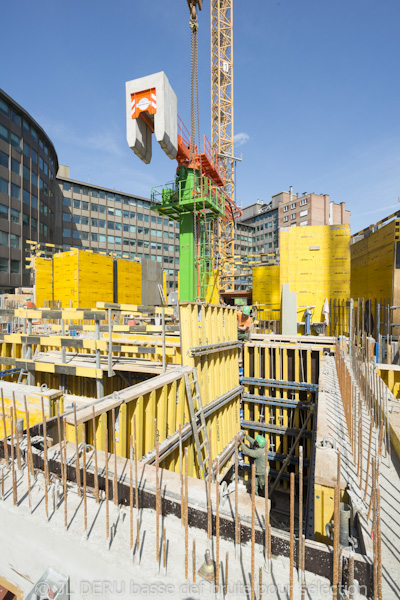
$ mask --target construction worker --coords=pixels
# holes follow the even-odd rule
[[[30,297],[27,297],[25,302],[23,306],[25,308],[37,309],[36,308],[36,306],[34,302],[32,302]]]
[[[246,438],[249,444],[253,446],[253,450],[243,443],[241,445],[241,451],[246,455],[254,459],[255,469],[255,492],[258,496],[261,488],[265,490],[265,438],[258,434],[255,439],[247,435]]]
[[[250,338],[250,333],[249,333],[252,323],[250,315],[251,311],[251,306],[245,305],[242,310],[237,312],[238,326],[238,339],[244,341],[248,341]]]

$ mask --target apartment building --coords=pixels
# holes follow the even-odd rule
[[[294,226],[310,226],[325,225],[350,224],[350,211],[346,210],[345,203],[343,202],[339,204],[332,202],[328,194],[323,194],[305,193],[301,195],[290,192],[281,192],[273,197],[279,208],[279,228]]]

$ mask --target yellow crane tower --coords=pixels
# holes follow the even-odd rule
[[[218,246],[216,250],[218,254],[219,286],[220,293],[233,290],[234,260],[234,244],[235,218],[241,214],[236,205],[235,190],[234,133],[233,92],[233,0],[211,0],[211,145],[223,160],[225,168],[225,193],[231,200],[231,215],[220,217],[218,225]]]

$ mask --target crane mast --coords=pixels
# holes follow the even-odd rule
[[[236,214],[235,184],[234,180],[235,174],[233,157],[234,151],[233,81],[233,0],[211,0],[211,143],[213,148],[223,159],[225,170],[225,193],[232,201],[232,214],[219,218],[216,252],[219,258],[219,287],[221,292],[233,287],[234,261],[234,218]]]

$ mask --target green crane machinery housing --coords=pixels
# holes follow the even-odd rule
[[[152,210],[171,219],[179,222],[180,230],[179,301],[186,301],[205,300],[210,283],[215,255],[214,243],[218,217],[222,217],[225,213],[225,195],[222,188],[215,186],[209,178],[198,170],[179,164],[175,180],[164,185],[153,187],[151,192]]]

